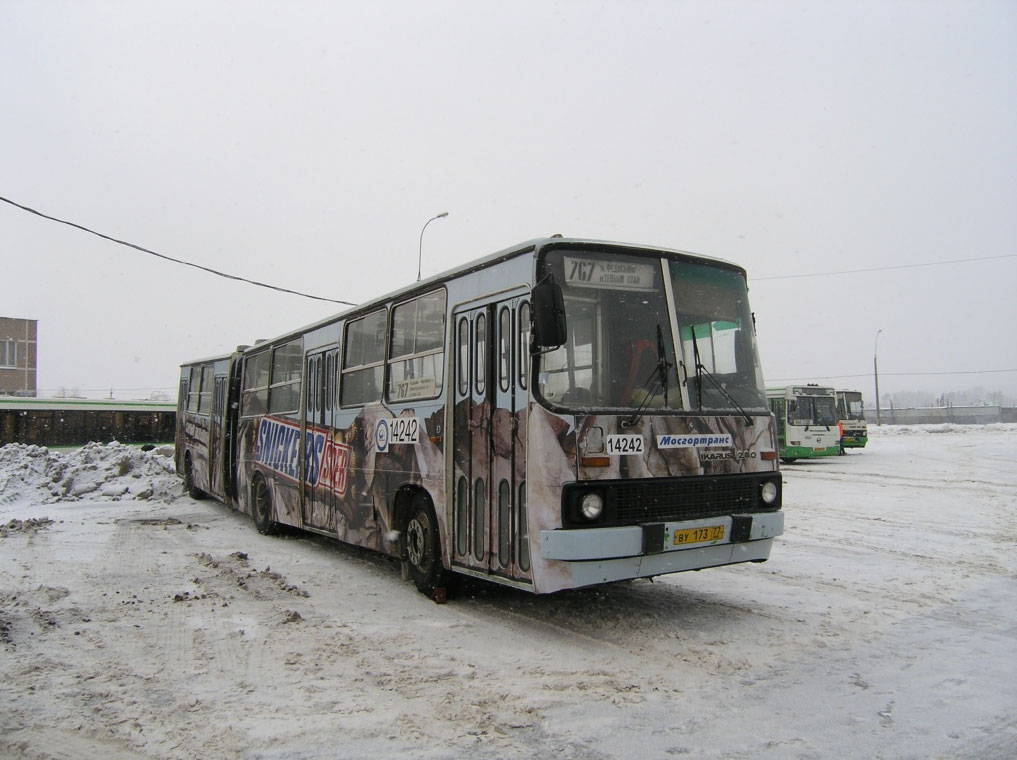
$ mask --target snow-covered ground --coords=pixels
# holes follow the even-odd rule
[[[543,597],[478,585],[446,605],[435,605],[402,579],[397,565],[377,555],[308,536],[262,537],[245,518],[212,501],[194,501],[183,495],[166,449],[146,453],[116,445],[62,453],[14,445],[0,449],[0,756],[35,758],[465,758],[542,757],[579,758],[1014,758],[1017,746],[1017,425],[886,427],[874,430],[868,449],[830,460],[797,463],[784,469],[786,530],[768,563],[710,570]]]

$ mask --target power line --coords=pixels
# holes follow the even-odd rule
[[[961,259],[899,265],[861,269],[826,272],[773,276],[753,277],[751,281],[756,282],[764,280],[786,279],[797,278],[826,276],[883,271],[954,264],[1017,257],[1017,254],[1005,254],[1001,255]]]
[[[1017,372],[1017,368],[1013,369],[982,370],[962,371],[926,372],[879,372],[880,376],[930,376],[953,375],[993,374],[1002,373],[1012,373]],[[864,377],[871,377],[873,373],[868,371],[867,373],[836,375],[817,374],[810,379],[840,379]],[[792,382],[801,378],[797,377],[795,378],[768,378],[767,382]]]
[[[208,267],[174,258],[126,241],[109,236],[76,223],[54,217],[0,196],[0,200],[11,205],[42,218],[78,229],[101,238],[171,262],[194,268],[231,280],[238,281],[281,292],[296,295],[315,300],[345,305],[355,306],[357,304],[347,301],[320,297],[222,272]]]
[[[311,299],[344,305],[356,306],[353,302],[316,296],[225,273],[200,265],[174,258],[128,242],[98,232],[79,224],[54,217],[0,196],[0,200],[39,217],[76,228],[104,239],[157,257],[175,263],[191,267],[225,278]],[[973,262],[1017,257],[1017,253],[1001,255],[899,265],[849,270],[756,277],[751,278],[753,282],[771,280],[829,276],[894,270]]]

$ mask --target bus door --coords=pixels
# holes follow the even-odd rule
[[[224,467],[223,462],[225,451],[227,429],[225,424],[227,397],[226,393],[228,378],[224,375],[216,375],[214,381],[210,419],[209,444],[209,484],[211,494],[218,498],[224,498]]]
[[[227,503],[236,508],[237,490],[237,460],[239,405],[242,377],[242,363],[238,355],[230,359],[228,382],[226,392],[224,457],[223,469],[224,473],[224,493],[227,498]]]
[[[770,399],[771,412],[775,415],[777,428],[778,445],[782,447],[786,446],[787,434],[787,403],[784,398]]]
[[[302,514],[304,525],[332,532],[336,531],[335,511],[337,497],[327,475],[327,465],[325,459],[334,430],[337,396],[338,348],[332,348],[308,354],[306,358],[306,388],[304,405],[306,426],[304,438],[303,469],[304,496]]]
[[[459,309],[454,312],[455,337],[454,475],[452,537],[453,564],[514,579],[529,578],[528,543],[519,553],[527,535],[524,515],[520,518],[524,502],[526,381],[523,367],[528,359],[528,341],[519,338],[530,329],[528,300],[521,295]]]

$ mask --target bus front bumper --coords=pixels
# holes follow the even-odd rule
[[[571,567],[573,588],[615,581],[752,561],[763,561],[768,559],[774,537],[783,534],[783,511],[727,516],[700,520],[618,527],[541,531],[541,554],[544,559],[563,561]],[[679,536],[688,537],[688,531],[715,529],[724,526],[723,539],[675,544]]]
[[[821,447],[789,445],[780,449],[780,459],[794,459],[820,457],[835,456],[839,454],[839,445],[835,444],[829,446]]]

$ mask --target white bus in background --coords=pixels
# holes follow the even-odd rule
[[[767,388],[766,393],[770,409],[776,418],[780,460],[789,463],[801,458],[825,457],[839,454],[840,448],[839,422],[834,388],[810,384]]]

